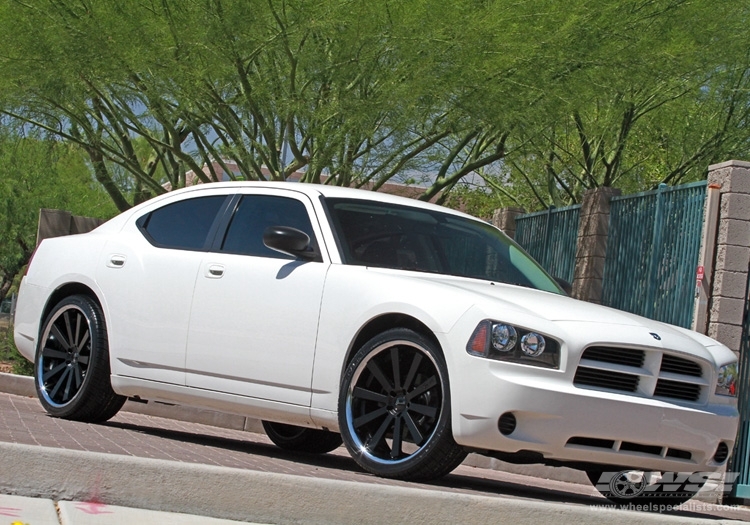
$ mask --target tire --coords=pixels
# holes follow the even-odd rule
[[[127,399],[118,395],[111,388],[109,358],[106,325],[100,308],[89,296],[75,295],[64,299],[55,306],[42,325],[34,365],[34,376],[37,393],[43,407],[51,416],[78,421],[93,423],[106,421],[115,415]]]
[[[441,477],[452,471],[465,459],[467,452],[454,441],[451,426],[450,395],[447,369],[442,355],[434,343],[416,332],[401,327],[378,334],[357,352],[344,373],[339,398],[339,426],[344,443],[354,459],[364,470],[382,477],[413,481],[425,481]]]
[[[330,452],[337,448],[343,443],[340,434],[328,431],[272,422],[262,421],[263,428],[271,441],[277,446],[285,450],[317,454],[322,454]]]
[[[652,473],[640,471],[628,470],[617,471],[617,467],[609,470],[590,470],[585,472],[593,486],[606,498],[622,507],[627,507],[631,505],[678,506],[691,499],[705,483],[706,479],[701,475],[693,476],[689,473],[656,472]]]

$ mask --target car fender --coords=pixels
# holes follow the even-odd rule
[[[358,349],[353,347],[363,329],[372,321],[385,315],[398,314],[412,318],[426,327],[437,339],[442,347],[445,343],[444,335],[472,305],[472,297],[456,288],[446,287],[428,280],[415,279],[412,272],[355,266],[331,265],[326,282],[321,309],[312,382],[312,409],[329,412],[335,422],[340,381],[348,360]]]

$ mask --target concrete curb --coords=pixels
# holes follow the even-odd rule
[[[260,433],[264,433],[260,420],[243,416],[196,408],[150,401],[146,402],[127,401],[122,409],[129,412],[231,429]],[[562,467],[549,467],[542,465],[516,465],[476,454],[470,454],[463,463],[468,466],[502,471],[517,474],[558,481],[589,485],[589,481],[584,473],[576,470]],[[0,373],[0,392],[31,397],[37,397],[33,377]]]
[[[238,415],[223,413],[215,411],[157,402],[136,402],[128,400],[122,410],[135,413],[236,430],[241,430],[256,433],[264,433],[260,420]],[[584,472],[564,467],[550,467],[542,465],[517,465],[476,454],[470,454],[463,463],[467,466],[495,470],[537,478],[590,486],[588,479]],[[0,373],[0,392],[31,397],[37,397],[33,377]],[[694,499],[700,501],[714,503],[720,501],[723,487],[719,482],[709,481]]]
[[[14,444],[0,443],[0,492],[29,497],[81,501],[266,523],[376,524],[387,523],[512,523],[516,525],[546,523],[610,524],[657,523],[719,523],[723,521],[631,512],[608,508],[588,507],[496,497],[478,496],[417,488],[311,478],[160,460]]]

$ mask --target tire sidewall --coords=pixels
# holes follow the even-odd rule
[[[64,418],[79,412],[81,408],[87,401],[87,392],[95,374],[100,366],[102,355],[107,353],[106,332],[104,325],[103,315],[97,305],[85,296],[75,295],[61,300],[51,311],[42,325],[35,355],[34,368],[34,381],[38,397],[45,410],[52,416]],[[87,370],[80,387],[71,400],[62,405],[53,404],[47,399],[42,380],[42,351],[49,335],[50,325],[60,311],[67,308],[74,309],[83,313],[88,325],[91,348]]]
[[[366,470],[379,476],[403,479],[420,479],[419,475],[413,476],[411,472],[417,472],[420,466],[432,453],[442,436],[447,432],[452,434],[450,422],[451,415],[450,406],[450,392],[447,368],[442,353],[435,348],[436,345],[421,335],[409,329],[395,328],[381,333],[370,340],[357,352],[345,370],[340,389],[338,406],[339,428],[343,441],[352,457]],[[348,400],[352,387],[352,381],[363,362],[387,350],[383,346],[396,341],[406,341],[427,355],[437,369],[442,391],[440,411],[437,422],[425,445],[407,458],[394,463],[375,461],[362,451],[362,445],[354,434],[349,420],[351,416]]]

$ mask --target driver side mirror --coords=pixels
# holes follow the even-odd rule
[[[285,226],[272,226],[265,229],[263,236],[263,242],[265,246],[276,251],[309,261],[321,261],[320,254],[310,246],[310,237],[305,233],[297,229]]]

